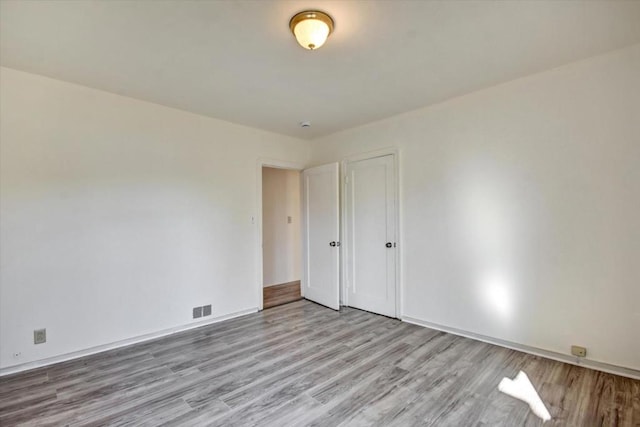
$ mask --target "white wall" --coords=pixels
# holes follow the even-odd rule
[[[590,359],[640,370],[640,220],[640,46],[636,46],[480,91],[433,106],[313,141],[313,164],[320,164],[383,147],[398,146],[401,158],[401,231],[404,316],[566,354],[571,343],[587,346]],[[192,323],[190,307],[212,302],[215,317],[253,308],[257,305],[256,226],[250,222],[257,209],[256,163],[259,157],[307,163],[309,151],[305,142],[22,72],[0,68],[0,368],[8,367]],[[48,344],[33,346],[32,329],[47,327]]]
[[[300,280],[301,276],[301,226],[300,217],[301,213],[300,200],[300,171],[264,167],[262,173],[263,203],[263,219],[262,223],[263,235],[263,286],[270,286]],[[292,222],[288,223],[289,216]]]
[[[399,147],[401,159],[401,204],[403,295],[403,314],[415,319],[565,354],[572,343],[586,346],[592,360],[635,369],[640,369],[640,118],[640,44],[636,46],[480,91],[440,104],[313,141],[312,159],[315,165],[337,160],[349,155],[391,146]]]
[[[309,143],[10,69],[0,70],[0,144],[1,169],[0,244],[0,368],[8,367],[193,323],[190,308],[211,303],[215,317],[257,307],[257,226],[250,221],[257,211],[256,163],[260,157],[303,163],[308,162]],[[37,328],[47,328],[48,343],[34,346],[31,332]],[[21,352],[21,357],[13,358],[13,352]]]

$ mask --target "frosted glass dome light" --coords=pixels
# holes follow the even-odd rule
[[[291,30],[299,44],[306,49],[310,50],[314,50],[322,46],[333,30],[334,24],[332,18],[328,15],[322,12],[316,11],[305,11],[299,13],[292,17],[289,24]]]

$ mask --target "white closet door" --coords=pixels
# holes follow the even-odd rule
[[[345,246],[346,254],[347,302],[350,306],[396,318],[396,205],[396,187],[393,155],[379,157],[346,163],[346,192],[345,196],[346,208]]]
[[[304,255],[304,273],[302,283],[302,291],[305,298],[336,310],[339,310],[339,252],[340,248],[339,237],[339,165],[335,163],[303,170],[303,181]]]

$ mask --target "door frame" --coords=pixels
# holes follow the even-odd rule
[[[394,147],[390,147],[372,151],[348,156],[342,159],[341,163],[341,186],[340,190],[341,204],[341,241],[347,244],[346,240],[349,235],[346,207],[346,199],[347,195],[346,188],[347,167],[349,163],[391,155],[393,159],[395,187],[395,223],[396,237],[395,242],[397,243],[395,261],[395,318],[401,319],[403,305],[401,280],[402,276],[401,267],[402,235],[401,220],[400,173],[400,151]],[[340,301],[341,305],[348,305],[347,279],[346,274],[347,269],[345,267],[348,261],[348,251],[344,250],[340,253],[341,272]]]
[[[257,198],[256,211],[256,216],[252,218],[253,222],[256,226],[256,246],[257,278],[256,294],[257,308],[259,311],[263,311],[263,290],[264,286],[263,279],[263,227],[262,220],[263,216],[262,171],[263,167],[290,170],[294,170],[300,172],[300,181],[301,179],[301,173],[304,169],[304,165],[300,163],[267,158],[258,158],[256,166]],[[300,203],[300,211],[297,218],[302,218],[302,203]],[[302,201],[302,184],[300,187],[301,196],[300,200]]]

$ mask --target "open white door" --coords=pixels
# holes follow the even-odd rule
[[[302,293],[305,298],[336,310],[339,309],[339,169],[338,162],[305,170],[302,175],[303,179],[304,257],[304,272],[302,280]]]
[[[347,300],[347,305],[396,318],[396,188],[394,160],[393,154],[384,156],[349,162],[346,166],[346,191],[345,198],[346,210],[345,233]]]

